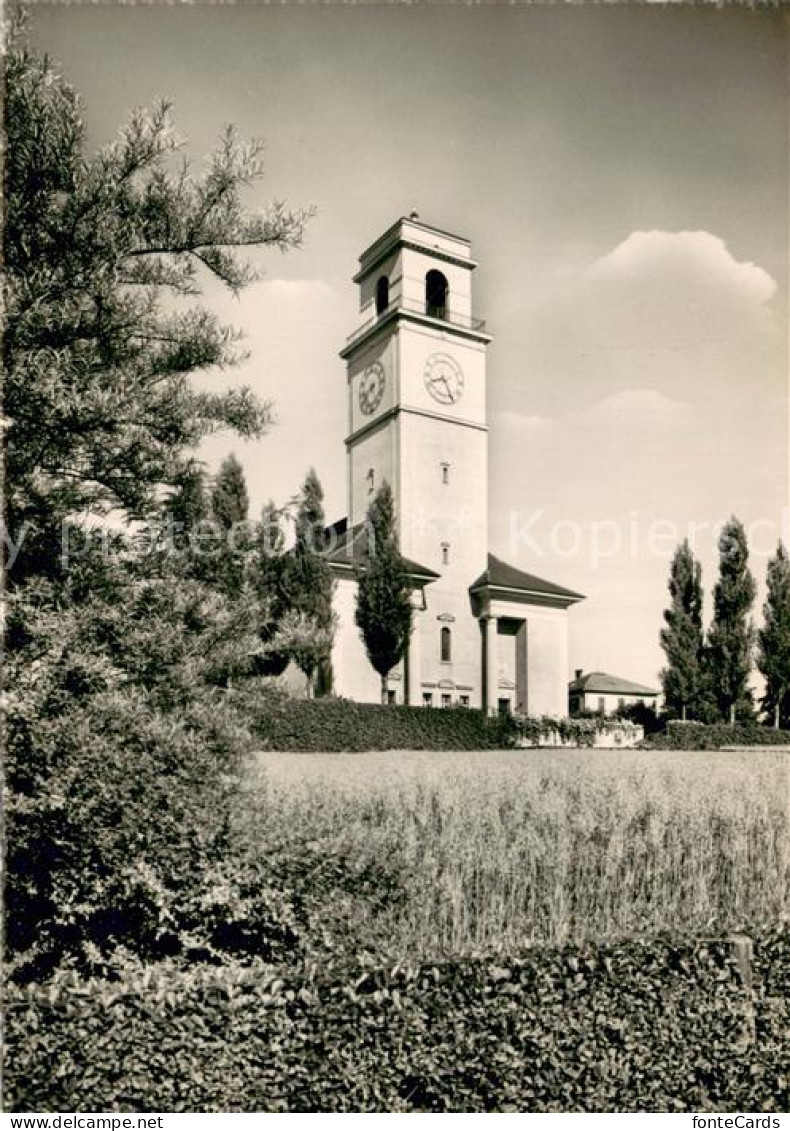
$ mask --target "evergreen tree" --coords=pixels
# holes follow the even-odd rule
[[[169,521],[174,549],[186,555],[191,555],[193,538],[208,515],[209,510],[203,469],[195,462],[188,462],[175,476],[172,490],[165,504],[165,516]]]
[[[752,710],[752,695],[748,686],[754,630],[747,617],[756,593],[755,582],[748,568],[748,549],[744,527],[734,516],[725,526],[719,540],[719,578],[714,590],[714,615],[708,638],[706,663],[709,686],[720,715],[732,724],[738,715],[749,716]]]
[[[259,631],[264,645],[264,653],[259,666],[259,673],[272,676],[281,674],[285,669],[291,657],[286,649],[277,651],[276,639],[282,640],[280,630],[289,606],[289,598],[287,590],[287,574],[289,563],[284,550],[284,536],[282,526],[282,513],[270,499],[263,507],[256,534],[256,544],[251,573],[252,583],[263,610],[263,622]]]
[[[790,723],[790,561],[787,550],[780,541],[775,556],[769,561],[767,569],[767,597],[763,608],[764,624],[758,635],[758,666],[767,683],[763,704],[772,715],[775,728]]]
[[[248,518],[249,500],[242,466],[232,452],[222,463],[215,479],[211,495],[212,513],[225,530],[231,530],[235,525],[246,523]]]
[[[666,705],[679,712],[684,720],[691,714],[696,715],[701,704],[703,677],[703,646],[702,614],[703,596],[701,581],[701,567],[694,557],[686,539],[677,549],[672,562],[668,587],[672,603],[664,613],[665,627],[661,629],[660,640],[667,658],[667,667],[662,670],[661,679]]]
[[[230,596],[237,597],[241,592],[245,579],[246,558],[251,548],[251,533],[247,524],[249,501],[243,470],[235,456],[231,453],[221,464],[211,491],[211,512],[216,534],[216,545],[209,560],[209,577]]]
[[[408,575],[397,545],[393,495],[388,483],[384,482],[369,508],[366,520],[369,550],[368,562],[358,572],[356,619],[371,664],[380,676],[382,703],[386,703],[387,679],[390,671],[401,659],[407,647],[412,628],[412,610]]]
[[[9,421],[6,472],[6,519],[11,540],[25,542],[8,579],[14,585],[26,575],[59,573],[62,522],[91,513],[121,512],[132,518],[146,518],[156,510],[159,484],[174,483],[201,437],[218,428],[228,427],[248,437],[261,435],[271,415],[247,388],[212,394],[195,389],[188,378],[195,370],[216,371],[237,361],[236,334],[204,309],[185,305],[210,274],[236,292],[256,276],[239,249],[270,245],[284,249],[300,244],[306,214],[275,206],[248,215],[241,204],[244,191],[262,177],[262,143],[243,144],[228,129],[201,176],[174,158],[181,146],[172,129],[166,104],[135,112],[116,140],[92,155],[86,152],[80,99],[48,60],[13,45],[5,60],[6,151],[4,236],[5,310],[4,340],[5,408]]]
[[[310,467],[299,497],[295,519],[295,543],[288,560],[286,587],[291,612],[301,615],[298,650],[292,656],[308,680],[308,694],[312,694],[316,673],[324,668],[322,682],[326,683],[328,678],[326,672],[330,661],[335,619],[332,608],[333,581],[326,557],[326,523],[323,505],[323,491],[315,470]],[[309,648],[309,634],[303,631],[305,624],[312,624],[314,631],[314,646]]]

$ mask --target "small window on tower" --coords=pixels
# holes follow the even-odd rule
[[[448,663],[452,661],[452,635],[449,627],[444,626],[441,630],[440,637],[440,648],[441,662]]]
[[[368,494],[373,494],[375,490],[375,472],[373,468],[370,468],[367,474]]]
[[[387,689],[387,701],[388,705],[396,705],[397,700],[396,697],[396,691],[393,689]]]
[[[450,546],[449,543],[442,543],[441,547],[442,565],[448,565],[449,563]]]
[[[381,276],[378,280],[376,286],[376,312],[379,316],[386,311],[389,304],[389,281],[387,276]]]
[[[442,708],[447,709],[451,707],[452,703],[450,694],[442,694],[441,698],[442,702]]]
[[[433,696],[432,692],[423,692],[423,707],[431,707],[433,704]]]
[[[440,466],[441,468],[441,480],[443,484],[449,484],[449,479],[450,465],[446,462],[442,462]]]

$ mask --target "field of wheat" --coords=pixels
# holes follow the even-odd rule
[[[781,752],[737,753],[528,751],[471,753],[390,752],[378,754],[258,754],[248,777],[249,833],[267,846],[306,854],[305,884],[325,865],[338,880],[327,920],[340,908],[362,946],[376,940],[391,953],[413,957],[518,948],[530,944],[668,934],[676,936],[755,928],[787,918],[790,875],[790,759]]]

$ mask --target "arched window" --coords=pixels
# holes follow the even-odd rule
[[[389,305],[389,281],[387,276],[381,276],[378,280],[376,286],[376,312],[378,316],[384,313]]]
[[[452,661],[452,634],[449,627],[443,626],[440,633],[441,661],[448,663]]]
[[[440,271],[433,269],[427,273],[425,280],[425,293],[426,315],[438,318],[446,318],[447,312],[448,283],[446,278]]]

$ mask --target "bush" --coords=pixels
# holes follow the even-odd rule
[[[217,949],[250,950],[279,958],[294,941],[294,910],[267,890],[261,875],[246,887],[257,891],[255,911],[241,887],[232,824],[238,780],[235,762],[249,740],[217,695],[202,707],[190,706],[177,719],[154,708],[143,691],[126,688],[96,696],[54,718],[34,718],[23,732],[12,720],[10,791],[7,803],[7,942],[11,952],[20,955],[28,976],[70,959],[84,965],[108,960],[118,946],[147,958],[194,951],[205,958]]]
[[[103,593],[80,603],[58,605],[44,585],[14,594],[10,625],[6,722],[7,943],[18,979],[37,977],[65,961],[82,969],[107,967],[120,947],[148,960],[174,954],[211,956],[229,949],[280,957],[294,945],[298,908],[271,876],[267,862],[244,861],[233,828],[239,794],[241,757],[250,748],[251,734],[225,694],[207,685],[199,646],[216,643],[218,618],[207,615],[196,622],[192,598],[183,607],[154,604],[149,621],[133,600],[150,601],[158,586],[109,574],[115,600]]]
[[[631,732],[632,738],[642,734],[635,730],[634,724],[600,714],[594,714],[588,717],[578,716],[566,718],[556,718],[549,716],[538,717],[519,715],[513,716],[510,726],[509,745],[524,744],[535,746],[560,744],[592,748],[598,737],[610,737],[617,746],[624,733]]]
[[[786,932],[764,940],[756,949],[753,1029],[748,998],[728,945],[723,942],[675,944],[666,941],[534,951],[508,958],[484,958],[412,967],[277,971],[273,968],[130,972],[117,983],[66,980],[38,989],[12,989],[6,1000],[7,1060],[5,1105],[11,1110],[330,1112],[639,1111],[784,1111],[790,1099],[785,1065],[790,1054],[786,1012],[770,1003],[790,974],[790,938]]]
[[[403,749],[424,750],[484,750],[511,744],[512,725],[507,719],[491,718],[481,711],[464,708],[437,709],[369,704],[333,697],[310,700],[290,698],[284,693],[271,690],[252,696],[242,694],[241,698],[248,706],[254,730],[266,748],[285,751],[357,751]]]
[[[685,722],[678,720],[669,720],[664,732],[651,737],[649,746],[658,749],[697,750],[716,750],[726,746],[777,745],[790,745],[790,731],[780,730],[749,724],[705,724],[694,721]]]

